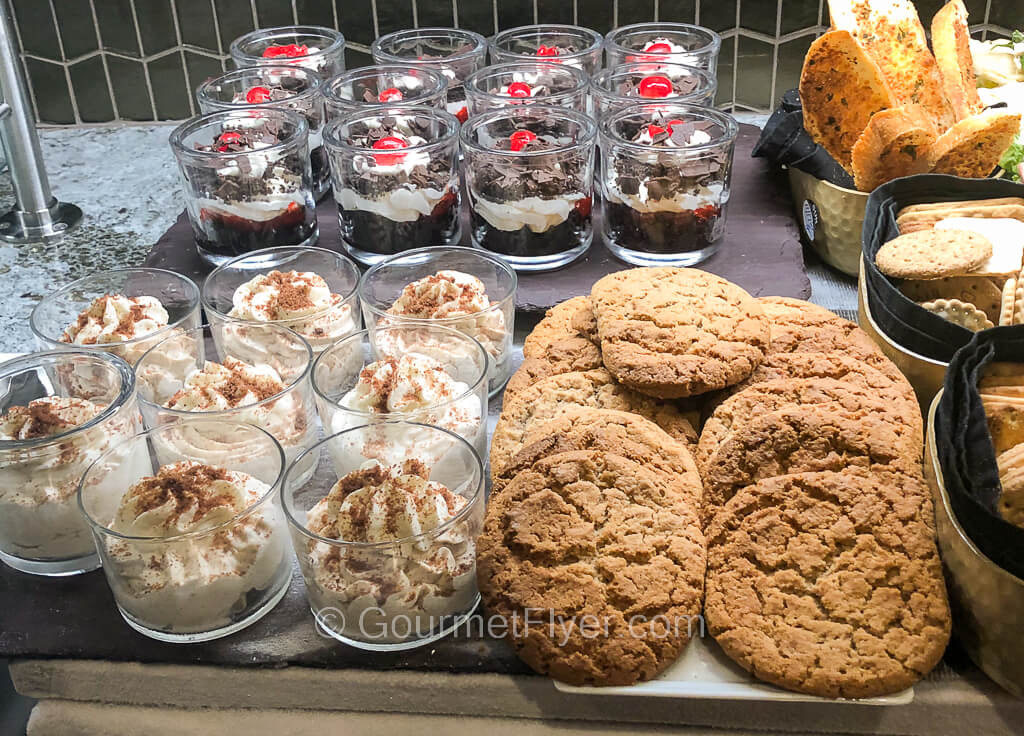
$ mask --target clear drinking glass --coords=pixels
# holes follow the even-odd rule
[[[324,99],[321,88],[323,81],[319,75],[303,67],[282,65],[265,65],[235,70],[201,84],[195,93],[202,113],[210,113],[222,110],[238,110],[261,106],[295,111],[302,115],[307,121],[312,179],[315,198],[320,199],[330,187],[330,174],[326,153],[323,147]]]
[[[151,428],[197,418],[221,420],[221,424],[210,424],[208,428],[221,429],[233,423],[246,422],[261,427],[275,437],[290,460],[316,440],[316,411],[310,380],[313,354],[307,342],[290,329],[274,324],[226,321],[175,334],[152,348],[136,365],[139,402],[145,426]],[[196,434],[188,438],[190,453],[213,465],[224,465],[233,453],[245,451],[237,438],[229,434]],[[226,369],[209,366],[207,362],[218,364]]]
[[[464,123],[468,115],[463,84],[470,74],[486,65],[487,43],[482,35],[468,30],[449,28],[419,28],[390,33],[375,40],[371,46],[371,52],[375,63],[403,65],[414,68],[424,67],[439,70],[448,81],[446,110]]]
[[[625,107],[656,100],[705,106],[712,106],[717,89],[717,83],[714,77],[704,70],[678,64],[654,64],[647,62],[633,62],[602,70],[592,77],[590,84],[590,92],[596,118],[600,120],[605,116]]]
[[[301,457],[288,469],[284,485],[284,505],[310,606],[319,629],[337,640],[364,650],[383,651],[410,649],[440,639],[458,627],[472,614],[480,599],[476,582],[475,541],[482,529],[484,510],[484,474],[480,457],[465,440],[443,429],[404,422],[394,422],[350,429],[326,438],[317,449],[328,450]],[[344,541],[326,534],[336,529],[331,519],[352,527],[359,503],[368,503],[371,493],[384,506],[395,501],[367,486],[353,488],[336,509],[326,500],[338,480],[367,467],[368,462],[389,465],[407,454],[405,447],[394,448],[379,441],[380,433],[389,429],[387,436],[398,439],[412,435],[446,451],[443,461],[432,465],[424,461],[431,483],[443,485],[451,494],[442,494],[435,485],[426,492],[419,483],[408,491],[412,505],[387,510],[398,530],[390,533],[371,522],[357,540]],[[418,500],[433,503],[413,493],[445,497],[446,518],[440,525],[407,535],[406,528],[423,529],[425,521],[416,510]],[[347,457],[342,465],[327,458]]]
[[[194,328],[200,324],[200,290],[191,279],[171,271],[143,267],[111,270],[81,278],[44,297],[30,314],[30,325],[39,350],[69,349],[94,352],[108,352],[118,355],[132,366],[151,347],[176,331]],[[127,331],[122,323],[132,305],[131,300],[147,297],[157,300],[166,318],[155,308],[149,313],[162,319],[138,322],[136,332]],[[88,321],[81,331],[72,335],[69,329],[76,330],[79,321]],[[104,307],[103,297],[115,297],[113,305],[108,298]]]
[[[414,250],[390,258],[370,268],[360,281],[359,292],[366,327],[371,330],[394,325],[422,326],[438,325],[455,329],[477,340],[490,356],[488,385],[490,395],[494,395],[503,387],[511,372],[517,274],[506,261],[478,249],[449,246]],[[439,274],[454,274],[467,287],[450,290],[464,296],[471,288],[479,292],[466,305],[450,299],[437,278]],[[426,310],[417,308],[427,303],[432,305]]]
[[[325,83],[324,90],[328,118],[332,120],[359,109],[410,106],[445,107],[448,82],[440,71],[424,67],[411,67],[407,65],[380,65],[358,68],[332,78]]]
[[[641,23],[621,27],[608,33],[605,39],[608,68],[615,68],[621,64],[635,62],[683,64],[707,70],[712,77],[716,77],[718,57],[721,46],[721,37],[712,30],[699,26],[681,23]]]
[[[477,115],[493,109],[537,104],[541,105],[565,107],[586,113],[588,101],[588,82],[585,73],[575,67],[545,62],[528,61],[493,65],[476,72],[467,79],[465,89],[470,115]]]
[[[78,503],[91,527],[107,579],[119,611],[130,626],[146,636],[166,642],[198,642],[223,637],[247,627],[273,609],[287,591],[293,569],[280,503],[280,485],[285,465],[284,454],[273,436],[252,424],[203,419],[154,428],[118,444],[101,456],[83,477]],[[206,454],[197,454],[194,446],[178,441],[185,428],[200,434],[233,435],[240,449],[206,472],[222,479],[218,487],[172,480],[192,463],[207,465]],[[131,488],[153,477],[141,498],[128,495]],[[186,488],[188,495],[175,489]]]
[[[454,116],[442,110],[426,107],[362,109],[341,117],[328,126],[325,137],[331,164],[334,195],[337,202],[341,232],[346,251],[361,264],[373,264],[391,255],[414,248],[458,242],[461,234],[459,215],[458,122]]]
[[[100,563],[89,529],[75,498],[84,471],[107,449],[129,440],[140,430],[134,375],[127,362],[109,353],[67,350],[33,354],[0,363],[0,560],[21,572],[51,576],[73,575],[97,568]]]
[[[313,366],[312,383],[318,409],[326,434],[333,434],[352,427],[401,420],[445,428],[469,442],[481,457],[486,455],[489,355],[475,339],[448,327],[429,325],[380,326],[354,334],[337,343],[318,357]],[[402,440],[422,460],[432,459],[425,437],[410,436]]]
[[[345,39],[339,31],[321,26],[283,26],[272,28],[255,30],[236,39],[230,44],[230,55],[238,68],[269,64],[286,64],[299,66],[312,70],[325,79],[345,71]]]
[[[287,245],[310,245],[316,242],[318,235],[306,119],[296,112],[270,108],[251,108],[244,110],[216,112],[186,121],[172,132],[170,142],[178,162],[188,212],[199,254],[207,261],[216,265],[236,256],[263,248]]]
[[[689,266],[707,259],[718,249],[724,236],[737,125],[732,116],[710,108],[679,104],[642,104],[620,110],[601,121],[601,184],[603,192],[603,233],[607,246],[618,257],[631,264]]]
[[[588,76],[596,73],[601,67],[604,38],[597,32],[587,28],[570,25],[545,24],[523,26],[504,30],[490,40],[490,54],[492,63],[497,63],[535,59],[559,63],[582,69]]]
[[[257,251],[222,264],[207,276],[202,289],[202,305],[209,322],[215,326],[230,320],[256,324],[269,323],[294,330],[310,344],[314,354],[318,354],[337,341],[360,328],[361,319],[356,292],[360,275],[354,263],[340,253],[322,248],[298,247],[282,247]],[[291,276],[312,275],[302,281],[313,283],[306,293],[305,301],[296,302],[288,283],[294,285]]]
[[[462,127],[461,135],[474,244],[505,259],[517,270],[532,271],[556,268],[571,262],[586,252],[592,241],[592,200],[596,125],[590,117],[575,111],[538,105],[524,108],[504,108],[473,118]]]

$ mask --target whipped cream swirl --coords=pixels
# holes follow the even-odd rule
[[[227,316],[255,322],[278,322],[302,335],[311,345],[316,353],[321,351],[356,328],[351,306],[345,303],[341,295],[333,293],[325,279],[315,273],[294,271],[283,272],[275,270],[255,277],[237,288],[233,296],[233,306]]]
[[[78,317],[75,323],[68,326],[61,337],[62,342],[84,345],[118,343],[136,339],[156,332],[169,324],[169,316],[159,300],[150,296],[129,297],[108,294],[97,298]]]

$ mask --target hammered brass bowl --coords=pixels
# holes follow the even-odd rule
[[[1024,696],[1024,637],[1021,632],[1024,621],[1024,581],[998,566],[982,553],[966,535],[954,515],[945,486],[936,448],[935,413],[941,394],[941,389],[931,405],[928,415],[925,455],[925,476],[933,494],[939,547],[945,570],[953,616],[955,634],[974,663],[999,685],[1016,696]]]
[[[857,276],[861,253],[861,238],[866,206],[870,194],[837,186],[800,170],[790,167],[787,171],[795,208],[795,215],[803,237],[826,263],[851,276]]]

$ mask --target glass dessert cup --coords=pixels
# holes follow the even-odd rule
[[[482,529],[484,510],[483,466],[475,450],[464,439],[442,429],[402,421],[347,429],[320,442],[327,451],[303,456],[289,467],[284,484],[284,506],[311,609],[319,630],[346,644],[370,651],[394,651],[418,647],[442,638],[465,622],[480,602],[475,573],[475,541]],[[447,449],[443,461],[431,466],[428,461],[402,461],[404,449],[395,455],[378,439],[383,431],[390,437],[419,436]],[[393,530],[380,523],[358,524],[358,517],[371,503],[384,505]],[[347,456],[341,465],[326,459]],[[342,477],[352,489],[338,487]],[[397,506],[396,496],[409,501]],[[385,494],[389,484],[395,494]],[[429,472],[429,484],[421,479]]]
[[[145,426],[150,429],[198,418],[220,421],[204,426],[211,432],[201,432],[194,426],[177,439],[190,456],[219,467],[231,462],[231,457],[246,453],[245,445],[232,435],[212,432],[237,423],[249,423],[262,428],[276,439],[288,459],[292,459],[316,441],[316,410],[310,382],[312,352],[308,344],[296,333],[280,325],[229,321],[178,333],[153,347],[138,363],[135,370],[141,412]]]
[[[281,513],[279,491],[285,465],[284,453],[271,435],[252,424],[203,419],[187,421],[187,427],[201,434],[233,435],[244,450],[225,457],[222,466],[207,466],[208,459],[177,441],[183,425],[175,423],[138,434],[103,454],[85,473],[78,496],[79,504],[92,530],[107,580],[121,615],[132,628],[153,639],[176,643],[199,642],[223,637],[247,627],[273,609],[287,591],[292,571],[286,528]]]
[[[392,257],[370,268],[360,281],[359,294],[366,327],[371,331],[394,325],[421,327],[435,325],[452,328],[475,339],[489,355],[488,389],[491,397],[501,390],[511,373],[517,274],[505,260],[478,249],[449,246],[415,250]],[[438,277],[439,272],[458,275],[458,282],[445,284]]]
[[[389,108],[361,109],[330,123],[325,134],[342,237],[346,251],[360,263],[371,265],[397,253],[416,248],[458,242],[461,236],[458,158],[458,121],[446,111],[428,107]]]
[[[128,363],[109,353],[72,350],[34,353],[0,364],[0,561],[21,572],[47,576],[75,575],[95,569],[101,565],[89,528],[77,504],[76,495],[81,478],[92,463],[109,448],[127,441],[140,430],[134,376]]]
[[[253,324],[272,324],[295,331],[311,346],[314,354],[318,354],[338,340],[358,330],[361,325],[357,291],[360,274],[355,264],[341,253],[321,248],[303,247],[282,247],[256,251],[224,263],[209,274],[202,287],[202,306],[210,324],[216,327],[227,321],[235,321]],[[295,298],[301,295],[277,282],[281,275],[294,274],[310,274],[323,280],[322,284],[313,279],[304,300],[296,303]]]
[[[248,67],[271,64],[289,64],[309,69],[325,79],[345,71],[345,39],[339,31],[329,28],[317,26],[283,26],[252,31],[234,40],[230,46],[230,54],[236,66],[240,69]]]
[[[601,122],[601,183],[603,194],[603,235],[608,248],[619,258],[634,265],[690,266],[709,258],[719,247],[725,234],[733,155],[738,126],[732,116],[710,108],[679,104],[641,104],[615,112]]]
[[[202,114],[226,110],[243,110],[258,106],[294,111],[306,118],[314,196],[319,200],[330,188],[330,172],[322,135],[325,117],[323,96],[321,90],[323,81],[319,75],[302,66],[274,65],[254,66],[236,70],[205,82],[197,88],[196,95]]]
[[[212,113],[185,122],[171,133],[170,143],[177,159],[185,196],[186,207],[200,256],[214,266],[236,256],[267,247],[314,244],[318,236],[306,120],[297,112],[261,107]]]
[[[445,109],[448,81],[440,71],[424,67],[410,67],[406,65],[390,64],[358,68],[332,78],[323,87],[328,119],[333,120],[355,111],[376,108],[408,106],[423,106]]]
[[[523,26],[504,30],[493,37],[490,42],[490,55],[492,63],[499,63],[530,60],[540,60],[563,64],[580,69],[588,75],[596,73],[601,67],[604,40],[601,34],[588,28],[570,25],[545,24]]]
[[[484,68],[471,75],[465,82],[466,96],[470,115],[476,115],[498,108],[534,105],[560,106],[583,112],[587,112],[588,98],[588,83],[585,73],[569,65],[561,65],[544,61],[521,61],[514,63],[504,63]]]
[[[624,63],[636,62],[682,64],[705,69],[712,77],[716,77],[718,57],[721,46],[721,37],[712,30],[699,26],[681,23],[639,23],[618,28],[608,33],[605,38],[605,47],[607,55],[607,68],[613,69]]]
[[[81,278],[44,297],[30,314],[30,324],[38,350],[70,350],[113,353],[133,365],[153,346],[175,332],[194,328],[200,324],[200,290],[191,279],[167,270],[141,267],[111,270]],[[123,323],[131,305],[129,301],[144,297],[157,300],[166,317],[159,313],[157,320],[143,320],[136,323],[134,331],[125,330]],[[94,305],[96,313],[75,336],[69,333]],[[109,296],[125,297],[104,308],[98,306],[97,301]]]
[[[516,270],[533,271],[553,269],[571,262],[586,252],[592,241],[592,200],[596,125],[590,117],[575,111],[538,105],[521,108],[505,108],[472,118],[462,129],[461,134],[474,245],[505,258]]]
[[[463,85],[468,76],[486,65],[487,45],[486,39],[478,33],[462,29],[446,28],[420,28],[398,31],[380,37],[371,44],[371,53],[375,63],[401,65],[407,68],[429,68],[442,72],[448,83],[446,98],[446,110],[457,117],[460,122],[465,122],[468,116]]]
[[[598,121],[621,109],[638,104],[660,101],[706,106],[712,106],[717,89],[716,79],[703,69],[679,64],[667,64],[644,62],[633,62],[602,70],[592,77],[590,83],[590,93],[595,115]]]
[[[325,434],[334,434],[353,427],[384,423],[395,420],[440,427],[460,436],[470,444],[482,458],[486,452],[489,356],[475,339],[448,327],[429,325],[396,325],[379,327],[354,334],[337,343],[318,357],[313,366],[312,386]],[[430,433],[399,438],[410,456],[435,463],[441,460],[429,451]],[[345,465],[344,458],[336,458],[338,467]]]

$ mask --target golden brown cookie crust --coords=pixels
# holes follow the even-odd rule
[[[542,358],[547,355],[549,346],[553,343],[566,338],[582,338],[589,341],[592,336],[582,332],[574,325],[578,320],[582,327],[594,319],[589,297],[582,296],[572,298],[549,309],[544,317],[524,340],[523,353],[525,358],[536,357]]]
[[[678,657],[699,625],[705,566],[704,542],[695,513],[687,502],[641,465],[613,454],[592,451],[562,453],[545,458],[517,475],[501,492],[492,495],[477,550],[477,578],[486,609],[508,621],[518,620],[524,624],[508,634],[520,657],[537,672],[576,685],[626,685],[654,677]],[[541,624],[525,625],[529,609],[543,613]],[[581,621],[578,627],[548,625],[550,621]]]
[[[708,552],[706,615],[708,629],[729,657],[760,679],[791,690],[827,697],[865,698],[898,692],[916,683],[939,662],[950,636],[950,617],[940,561],[935,546],[930,495],[919,478],[852,467],[844,472],[802,473],[764,480],[737,493],[714,519],[707,532]]]
[[[572,451],[591,450],[609,453],[627,458],[654,472],[665,475],[668,482],[676,487],[680,494],[692,500],[695,508],[699,508],[702,494],[702,482],[695,463],[686,445],[673,438],[651,421],[639,415],[621,411],[603,409],[573,408],[557,419],[530,427],[523,438],[523,449],[518,452],[495,479],[495,491],[499,490],[522,470],[551,455]]]
[[[837,404],[825,403],[809,405],[789,405],[758,417],[729,434],[708,461],[704,474],[705,522],[741,489],[764,479],[794,473],[825,471],[841,471],[850,466],[890,466],[909,473],[918,474],[922,472],[919,442],[908,426],[896,424],[868,411],[850,411]]]
[[[717,407],[705,423],[694,456],[698,466],[703,472],[711,458],[728,435],[760,416],[783,408],[787,405],[837,404],[846,410],[874,414],[897,427],[904,426],[908,428],[908,436],[912,437],[919,457],[923,440],[920,411],[916,402],[911,405],[852,382],[827,378],[813,379],[779,379],[755,384],[733,395]]]
[[[600,349],[596,344],[582,337],[567,337],[552,342],[547,346],[546,353],[542,356],[526,358],[510,379],[505,388],[504,398],[506,402],[529,386],[545,378],[566,373],[598,369],[603,366]]]
[[[759,301],[770,321],[771,344],[767,352],[769,356],[780,353],[809,352],[834,352],[863,360],[876,367],[891,363],[867,334],[854,323],[841,317],[822,307],[800,300],[783,297],[761,297]]]
[[[724,388],[745,379],[762,360],[769,341],[768,323],[758,302],[743,289],[717,276],[695,269],[654,267],[628,270],[605,276],[593,286],[591,297],[606,368],[625,385],[657,398],[682,398]]]
[[[496,476],[522,447],[524,438],[531,427],[557,418],[573,407],[605,408],[635,413],[648,418],[678,440],[688,442],[696,439],[696,433],[676,407],[644,396],[617,383],[607,371],[601,369],[591,371],[567,373],[546,378],[521,391],[504,405],[493,435],[490,456],[492,476]]]

